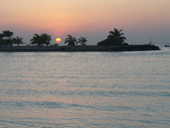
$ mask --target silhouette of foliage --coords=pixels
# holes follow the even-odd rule
[[[126,39],[126,37],[122,36],[125,34],[121,32],[123,31],[121,30],[123,29],[119,30],[115,28],[114,27],[114,31],[110,31],[108,37],[104,40],[99,42],[97,45],[107,46],[120,45],[129,45],[126,43],[124,43]]]
[[[87,37],[80,37],[77,42],[77,44],[80,43],[82,45],[80,46],[85,46],[87,44],[85,44],[87,41]]]
[[[0,36],[0,45],[2,45],[4,41],[3,39],[3,35],[1,33]]]
[[[122,36],[125,34],[121,32],[124,30],[120,29],[122,30],[119,30],[115,28],[114,27],[114,31],[110,31],[108,37],[106,38],[111,39],[117,39],[121,41],[123,43],[125,39],[126,41],[126,37]]]
[[[14,33],[8,30],[5,31],[4,30],[2,34],[4,38],[5,36],[6,38],[7,39],[12,39],[13,34]]]
[[[52,40],[51,37],[52,36],[45,33],[44,33],[40,35],[36,34],[34,34],[33,38],[30,40],[32,45],[37,44],[39,46],[43,46],[45,44],[47,47],[49,45],[51,40]]]
[[[0,34],[0,44],[3,45],[8,46],[8,45],[12,46],[12,40],[13,32],[9,31],[10,30],[6,30],[1,33],[3,34]]]
[[[67,38],[65,40],[65,44],[68,44],[68,46],[75,46],[76,40],[77,42],[76,38],[71,35],[67,35]]]
[[[55,45],[51,45],[54,46],[58,46],[58,44],[53,44]]]
[[[23,38],[16,36],[16,38],[13,38],[12,41],[13,43],[18,45],[19,47],[19,44],[23,44],[24,42],[23,43]]]
[[[0,39],[4,38],[3,37],[3,34],[0,34]]]

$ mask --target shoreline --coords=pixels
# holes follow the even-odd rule
[[[159,50],[161,49],[157,46],[153,45],[146,44],[148,45],[130,45],[114,46],[11,46],[3,47],[5,46],[0,46],[0,52],[108,52],[125,51],[142,51],[155,50]]]

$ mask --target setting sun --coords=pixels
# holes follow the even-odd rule
[[[60,43],[61,41],[60,37],[59,39],[58,37],[56,40],[57,43]]]

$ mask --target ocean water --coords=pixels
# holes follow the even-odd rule
[[[5,128],[59,128],[114,128],[170,128],[170,48],[162,48],[162,50],[158,51],[119,52],[10,52],[0,52],[0,127]]]

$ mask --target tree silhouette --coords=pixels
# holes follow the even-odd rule
[[[0,34],[0,45],[3,45],[4,39],[3,41],[3,36],[4,35]]]
[[[3,34],[0,34],[0,39],[4,38],[3,37]]]
[[[65,40],[65,44],[68,44],[68,46],[75,46],[76,40],[76,38],[70,35],[67,35],[67,38]]]
[[[23,44],[24,42],[23,43],[23,38],[16,36],[17,37],[12,39],[13,43],[18,45],[19,47],[19,44]]]
[[[51,38],[52,36],[48,34],[44,33],[45,34],[41,34],[42,40],[43,40],[45,45],[48,46],[49,45],[51,40],[53,40]]]
[[[37,44],[39,46],[41,46],[45,44],[47,47],[49,45],[51,40],[52,40],[51,37],[52,36],[45,33],[44,33],[40,35],[36,34],[34,34],[33,38],[30,40],[32,45]]]
[[[12,40],[13,32],[12,32],[8,30],[4,31],[3,32],[1,35],[1,36],[4,41],[3,40],[3,45],[8,45],[12,46]]]
[[[117,30],[119,29],[114,28],[114,31],[110,31],[108,37],[106,38],[111,39],[116,39],[122,42],[121,43],[125,42],[123,41],[126,40],[126,37],[122,36],[125,34],[121,32],[124,30],[120,29],[122,30]]]
[[[80,43],[82,45],[80,46],[85,46],[87,44],[85,44],[87,41],[87,37],[80,37],[77,42],[77,44]]]
[[[5,31],[4,30],[2,34],[4,38],[5,36],[6,38],[7,39],[12,39],[13,34],[14,33],[8,30]]]
[[[126,43],[124,43],[126,39],[126,37],[122,36],[125,34],[121,32],[123,31],[121,30],[123,29],[119,30],[115,28],[114,27],[114,31],[110,31],[108,36],[105,40],[101,41],[98,43],[97,44],[97,45],[106,46],[121,45],[129,45]]]

